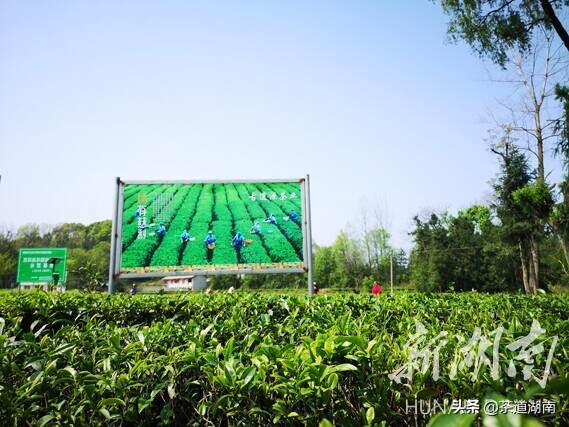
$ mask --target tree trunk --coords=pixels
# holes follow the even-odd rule
[[[368,273],[371,274],[373,273],[373,262],[371,250],[368,236],[367,235],[367,230],[364,235],[364,241],[366,254],[368,270]]]
[[[528,293],[532,293],[534,292],[535,284],[535,275],[534,266],[532,258],[532,253],[531,248],[528,248],[527,256],[526,261],[528,265]]]
[[[536,293],[539,286],[539,247],[538,243],[533,236],[530,241],[530,252],[531,256],[530,263],[532,264],[533,278],[533,282],[532,293]]]
[[[569,35],[562,24],[559,20],[555,13],[555,11],[552,6],[549,0],[540,0],[540,3],[545,14],[552,25],[563,42],[568,51],[569,49]]]
[[[539,117],[539,112],[536,121],[538,126],[536,126],[537,134],[537,145],[538,171],[538,178],[541,182],[545,182],[544,154],[544,144]]]
[[[558,232],[558,238],[566,260],[567,267],[569,270],[569,241],[565,239]]]
[[[522,276],[524,289],[525,293],[530,293],[529,280],[529,275],[527,262],[527,258],[525,253],[524,246],[522,241],[519,242],[520,258],[522,270]]]
[[[536,95],[533,83],[533,73],[532,75],[531,95],[534,106],[534,112],[533,110],[535,128],[536,152],[538,163],[538,181],[545,182],[544,152],[544,143],[543,128],[541,124],[541,113],[544,97],[543,91],[540,96]],[[545,72],[547,75],[549,64],[549,56],[546,63]]]

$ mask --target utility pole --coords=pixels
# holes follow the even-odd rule
[[[390,281],[391,291],[391,295],[393,295],[393,255],[391,255],[390,260]]]

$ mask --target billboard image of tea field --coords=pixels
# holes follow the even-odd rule
[[[124,184],[122,209],[120,274],[195,272],[265,271],[269,270],[300,271],[304,268],[304,243],[302,221],[302,211],[301,182],[242,183],[178,183]]]

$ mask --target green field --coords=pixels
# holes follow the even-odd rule
[[[51,294],[32,292],[0,294],[0,417],[3,425],[245,425],[406,425],[424,425],[428,418],[405,414],[405,399],[425,398],[470,399],[501,396],[513,399],[548,398],[556,402],[556,414],[538,417],[544,425],[568,425],[567,376],[569,369],[569,295],[528,296],[509,294],[488,295],[475,293],[430,295],[409,293],[377,297],[368,295],[284,296],[260,294],[168,295],[107,295],[91,293]],[[432,362],[424,372],[415,372],[412,381],[392,382],[388,377],[405,363],[411,351],[405,345],[416,329],[416,320],[426,325],[428,341],[446,330],[448,342],[440,351],[441,378],[433,380]],[[503,326],[498,363],[501,375],[493,380],[488,366],[483,365],[472,379],[473,367],[462,366],[451,381],[448,367],[466,343],[457,341],[457,335],[469,339],[477,326],[488,338],[499,327]],[[546,351],[535,356],[535,376],[542,372],[553,335],[559,337],[552,361],[549,382],[545,389],[522,377],[523,360],[515,360],[518,376],[506,376],[506,370],[516,354],[505,347],[529,333],[534,318],[546,332],[537,340]]]
[[[122,219],[122,247],[121,272],[126,273],[206,270],[280,268],[288,267],[303,268],[303,243],[300,183],[256,184],[246,184],[131,184],[125,186]],[[156,199],[161,194],[171,195],[171,214],[161,221],[168,230],[162,239],[153,232],[158,223],[155,217],[158,210]],[[147,224],[155,224],[148,228],[147,238],[137,240],[137,225],[136,214],[141,195],[145,201]],[[217,239],[215,249],[209,254],[203,242],[210,229]],[[236,232],[242,233],[249,242],[239,251],[231,243]],[[254,221],[261,222],[262,235],[249,233]],[[179,237],[186,229],[193,240],[184,244]],[[272,213],[278,220],[276,225],[263,222]],[[294,222],[287,217],[293,209],[298,213],[298,219]]]

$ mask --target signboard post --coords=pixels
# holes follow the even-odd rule
[[[118,278],[136,278],[187,275],[249,274],[254,273],[308,273],[309,291],[312,287],[310,204],[308,177],[303,178],[274,180],[192,181],[121,181],[118,177],[113,221],[109,279],[109,292],[113,291],[114,280]]]
[[[121,190],[121,182],[119,176],[116,179],[116,189],[114,202],[113,207],[112,229],[111,232],[111,243],[110,256],[109,273],[108,290],[111,294],[114,290],[114,281],[116,265],[118,233],[117,229],[118,225],[118,218],[119,206]]]
[[[17,283],[28,283],[39,284],[54,283],[55,279],[59,283],[65,283],[66,279],[66,274],[67,248],[20,248],[17,277]]]

